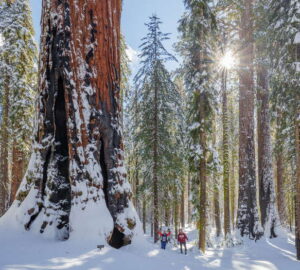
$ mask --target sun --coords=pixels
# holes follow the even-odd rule
[[[236,62],[234,57],[231,51],[227,51],[220,60],[220,62],[221,66],[227,69],[231,69],[235,66]]]

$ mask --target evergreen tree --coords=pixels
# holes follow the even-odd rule
[[[181,40],[178,45],[178,49],[181,53],[184,59],[183,65],[185,80],[185,84],[188,92],[190,102],[189,111],[189,118],[192,141],[192,147],[191,152],[194,171],[197,172],[197,180],[200,197],[197,204],[198,215],[199,241],[199,249],[204,253],[206,247],[207,205],[208,201],[207,196],[207,163],[209,152],[208,142],[211,131],[211,122],[213,114],[212,104],[213,100],[214,92],[209,83],[210,79],[211,47],[209,36],[215,29],[215,17],[211,8],[213,1],[201,0],[185,0],[186,11],[180,22],[179,30],[181,34]]]
[[[138,152],[140,156],[142,164],[143,178],[147,185],[151,190],[153,197],[153,218],[154,242],[158,240],[159,221],[161,204],[162,198],[166,198],[170,192],[177,193],[178,181],[177,181],[180,176],[179,166],[176,165],[178,161],[176,151],[177,139],[175,134],[177,133],[174,123],[175,116],[178,112],[179,102],[179,95],[176,87],[172,80],[170,74],[165,67],[165,62],[171,60],[176,60],[163,46],[163,41],[168,40],[168,34],[161,33],[160,28],[161,21],[156,15],[150,16],[150,22],[145,25],[148,27],[148,33],[146,37],[142,39],[141,52],[140,56],[141,60],[141,67],[136,75],[134,80],[137,91],[135,98],[137,103],[139,121],[136,127],[136,143],[139,147]]]
[[[3,1],[0,5],[0,31],[3,41],[3,46],[0,47],[0,67],[1,71],[0,78],[0,83],[2,102],[2,126],[1,138],[2,146],[1,159],[2,163],[1,170],[1,192],[6,191],[5,195],[1,196],[1,200],[5,200],[7,208],[9,199],[11,203],[15,199],[15,195],[22,179],[27,162],[30,150],[33,126],[33,119],[36,93],[37,73],[37,49],[33,38],[34,33],[28,0],[17,0],[15,1]],[[10,173],[11,175],[11,183],[7,180]],[[3,215],[3,202],[1,202],[1,211]],[[10,194],[7,193],[10,189]]]
[[[105,1],[96,2],[91,0],[74,2],[69,0],[63,1],[50,0],[43,2],[39,89],[38,106],[38,121],[34,141],[34,148],[28,168],[14,203],[6,216],[14,215],[27,230],[38,228],[40,232],[62,240],[68,239],[71,233],[79,238],[82,231],[86,231],[86,237],[90,236],[89,241],[106,241],[115,248],[128,244],[135,234],[138,219],[131,203],[131,188],[127,181],[124,161],[121,117],[120,78],[120,31],[121,1],[117,0],[109,3]]]

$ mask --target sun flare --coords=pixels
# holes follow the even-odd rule
[[[221,57],[220,63],[223,67],[227,69],[231,69],[235,66],[236,62],[234,57],[231,51],[227,51],[229,52],[226,52],[222,58]]]

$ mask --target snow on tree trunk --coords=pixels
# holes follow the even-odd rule
[[[84,233],[96,242],[107,240],[112,246],[118,248],[130,242],[134,234],[138,219],[130,200],[131,189],[126,177],[123,161],[123,150],[120,107],[120,20],[121,0],[114,0],[92,1],[94,0],[74,1],[66,0],[62,1],[44,0],[42,6],[42,28],[40,66],[38,122],[33,152],[28,169],[20,188],[14,206],[19,208],[18,217],[23,223],[26,229],[37,229],[59,239],[79,237]]]
[[[275,197],[274,182],[272,160],[271,138],[270,129],[269,95],[268,76],[268,72],[264,66],[260,65],[258,69],[257,79],[258,83],[257,98],[258,103],[257,122],[258,157],[258,166],[259,188],[259,195],[260,211],[261,223],[265,230],[269,229],[270,237],[276,237],[275,228],[277,217],[277,213],[275,203]]]
[[[34,33],[29,5],[29,0],[16,0],[12,1],[4,0],[0,2],[0,30],[3,43],[0,47],[0,84],[1,92],[6,94],[2,96],[3,109],[5,108],[3,117],[9,136],[5,143],[7,149],[3,148],[6,156],[1,156],[4,162],[10,161],[6,165],[5,174],[11,178],[8,185],[6,194],[9,199],[8,205],[12,203],[23,176],[24,170],[29,154],[32,141],[31,135],[33,127],[32,122],[35,110],[37,74],[36,61],[37,63],[37,50],[34,38]],[[10,196],[7,195],[10,191]]]
[[[241,42],[240,61],[239,80],[240,78],[239,95],[239,193],[237,221],[237,226],[242,236],[249,235],[254,238],[259,237],[260,231],[258,209],[257,209],[256,186],[255,146],[254,137],[254,93],[253,70],[253,54],[254,50],[253,41],[253,0],[244,0],[243,9],[241,16],[240,27],[240,31],[239,33]]]

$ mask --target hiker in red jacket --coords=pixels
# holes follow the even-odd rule
[[[165,231],[162,233],[159,231],[158,233],[161,238],[161,249],[166,249],[167,242],[168,240],[169,235],[170,237],[171,231],[168,232],[168,233]]]
[[[186,241],[188,240],[187,236],[182,230],[181,228],[179,231],[179,233],[177,237],[178,243],[179,241],[181,251],[181,255],[183,253],[182,246],[184,246],[185,250],[185,254],[187,254],[187,250]]]

